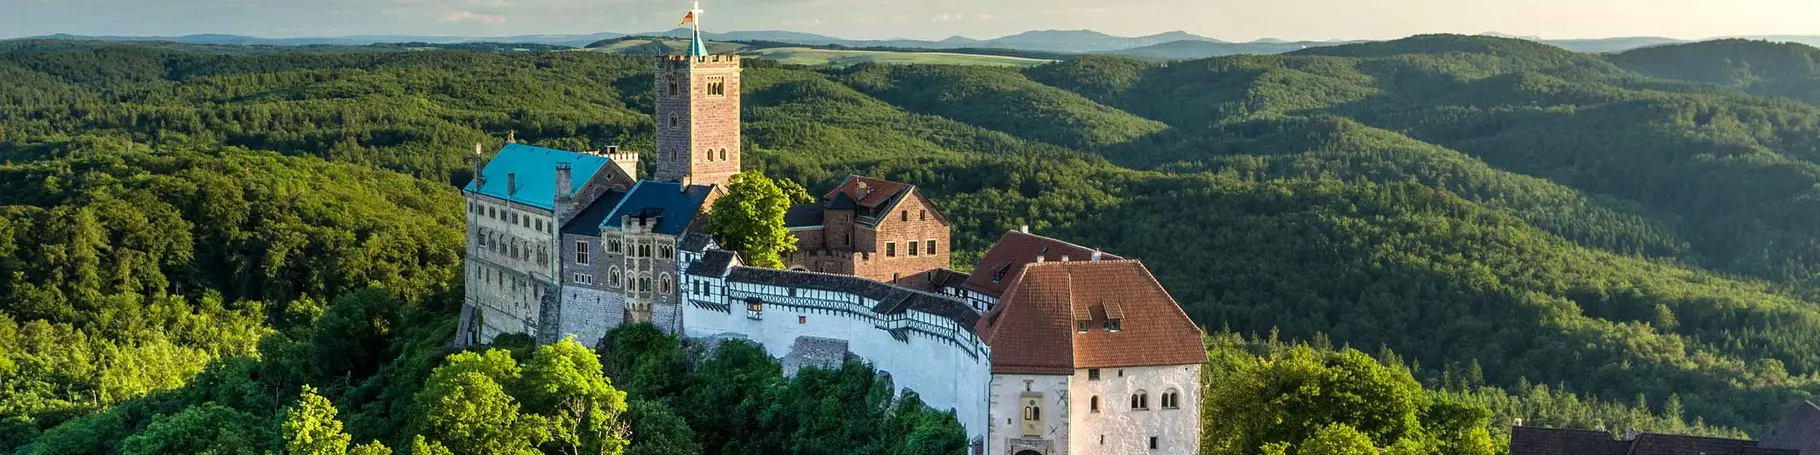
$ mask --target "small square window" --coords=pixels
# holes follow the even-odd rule
[[[799,319],[799,324],[806,324],[806,316],[799,316],[798,321]]]
[[[1077,321],[1077,332],[1081,333],[1085,333],[1089,331],[1089,321]]]
[[[1100,380],[1100,369],[1094,368],[1092,369],[1088,369],[1088,380]]]

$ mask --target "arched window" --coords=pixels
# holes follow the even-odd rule
[[[639,277],[638,284],[639,285],[637,290],[640,292],[651,292],[652,278],[648,275],[644,275]]]
[[[677,78],[673,75],[667,76],[668,86],[668,91],[670,96],[678,95],[679,91],[679,82]]]
[[[1131,407],[1135,410],[1149,410],[1148,401],[1148,396],[1147,392],[1141,390],[1131,395]]]
[[[1161,394],[1161,407],[1164,409],[1179,409],[1180,405],[1179,400],[1179,392],[1174,389],[1170,389]]]
[[[514,260],[518,260],[520,253],[520,242],[515,238],[510,245],[509,253],[509,257]]]
[[[670,294],[674,289],[674,285],[672,276],[666,273],[661,275],[658,284],[658,292],[666,295]]]
[[[549,261],[547,246],[538,246],[537,258],[540,265],[547,266]]]
[[[1095,413],[1100,412],[1100,398],[1097,396],[1091,396],[1089,406],[1090,411]]]
[[[722,148],[719,152],[719,159],[723,161],[728,160],[728,156],[727,149]]]
[[[659,245],[659,259],[670,259],[674,254],[674,247],[669,245]]]
[[[1023,420],[1030,421],[1036,421],[1041,420],[1041,415],[1040,407],[1032,404],[1024,407],[1023,414]]]
[[[608,274],[608,283],[610,287],[617,288],[621,286],[621,276],[620,269],[616,266],[610,268]]]
[[[676,114],[672,114],[669,118],[669,126],[672,128],[677,128],[679,125],[679,118]]]

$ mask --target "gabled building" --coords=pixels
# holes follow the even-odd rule
[[[929,273],[950,266],[950,222],[917,187],[909,184],[861,176],[849,176],[838,186],[824,195],[821,202],[794,205],[785,216],[786,225],[797,239],[798,251],[784,259],[789,269],[856,276],[876,281],[895,283],[913,287],[929,289]]]
[[[1152,453],[1189,455],[1199,453],[1200,368],[1207,361],[1200,330],[1139,261],[1108,259],[1059,261],[1037,259],[1018,269],[995,307],[980,318],[976,330],[992,349],[988,453],[1011,455],[1109,454]]]
[[[1800,455],[1798,451],[1761,447],[1756,441],[1660,434],[1629,434],[1620,439],[1605,431],[1540,428],[1517,426],[1512,428],[1509,449],[1510,455]]]

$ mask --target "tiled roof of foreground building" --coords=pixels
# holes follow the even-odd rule
[[[577,153],[512,143],[506,145],[486,164],[481,173],[485,181],[485,187],[476,188],[481,178],[469,183],[463,190],[548,210],[554,208],[556,164],[567,162],[572,166],[571,185],[566,194],[572,195],[590,180],[593,176],[612,161],[609,157],[593,154]],[[516,180],[516,192],[507,188],[509,180]]]
[[[1800,455],[1797,451],[1763,448],[1756,441],[1658,434],[1640,434],[1629,440],[1615,440],[1611,434],[1601,431],[1523,427],[1512,427],[1509,450],[1510,455]]]
[[[1071,243],[1018,230],[1005,233],[983,257],[964,285],[968,289],[994,296],[1002,295],[1014,279],[1020,275],[1024,267],[1042,257],[1045,261],[1058,262],[1065,259],[1081,261],[1091,260],[1093,249]],[[1102,253],[1101,260],[1118,260],[1123,258],[1107,253]]]
[[[950,297],[905,288],[853,276],[799,271],[792,271],[736,266],[729,273],[727,279],[732,282],[763,284],[804,289],[813,289],[848,293],[879,301],[871,310],[880,314],[900,314],[907,310],[915,310],[953,320],[964,330],[973,330],[979,316],[963,301]]]
[[[985,315],[977,330],[992,348],[993,373],[1030,374],[1071,374],[1074,369],[1198,364],[1207,361],[1199,328],[1190,320],[1176,302],[1139,261],[1105,259],[1032,263],[1024,267],[994,309]]]

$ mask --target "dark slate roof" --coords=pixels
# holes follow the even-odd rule
[[[504,146],[486,165],[481,172],[486,181],[485,187],[476,189],[479,179],[469,183],[464,190],[549,210],[553,208],[553,202],[556,195],[555,180],[555,166],[560,163],[569,163],[572,167],[570,188],[566,189],[566,194],[572,195],[590,180],[599,171],[611,162],[609,157],[593,154],[577,153],[512,143]],[[507,189],[509,175],[516,174],[516,193]]]
[[[1796,450],[1805,455],[1820,455],[1820,405],[1810,402],[1802,402],[1786,415],[1769,435],[1761,442],[1761,446],[1767,448]]]
[[[562,233],[595,237],[600,235],[600,226],[607,216],[626,195],[627,191],[617,190],[609,190],[579,212],[568,222],[562,228]]]
[[[692,276],[719,277],[725,275],[735,259],[734,253],[724,250],[708,250],[701,260],[696,261],[686,270],[687,274]]]
[[[683,234],[700,213],[701,207],[712,190],[713,186],[691,185],[684,187],[682,183],[642,180],[630,191],[599,226],[604,229],[621,229],[624,217],[633,215],[661,217],[660,223],[653,231],[660,234],[677,235]]]
[[[1608,433],[1601,431],[1523,427],[1512,427],[1509,455],[1801,455],[1793,450],[1783,450],[1760,447],[1756,441],[1660,434],[1641,434],[1630,440],[1618,440]]]
[[[969,279],[970,275],[947,268],[939,268],[931,272],[930,281],[931,286],[936,288],[952,286],[959,286]]]
[[[1605,432],[1569,429],[1555,429],[1517,426],[1512,428],[1509,449],[1510,455],[1623,455],[1629,450],[1629,442],[1616,440],[1613,436]]]
[[[915,310],[947,318],[954,321],[966,330],[972,331],[979,316],[967,303],[954,298],[910,289],[853,276],[800,271],[792,271],[747,267],[734,267],[728,276],[729,281],[849,293],[879,301],[872,311],[881,314],[900,314],[907,310]]]
[[[784,225],[791,228],[821,226],[823,223],[823,213],[824,209],[821,203],[806,203],[804,204],[797,204],[790,207],[784,217]]]
[[[706,250],[711,243],[713,243],[712,238],[707,234],[699,232],[694,232],[686,235],[679,241],[678,248],[684,251],[695,252],[702,252]]]

